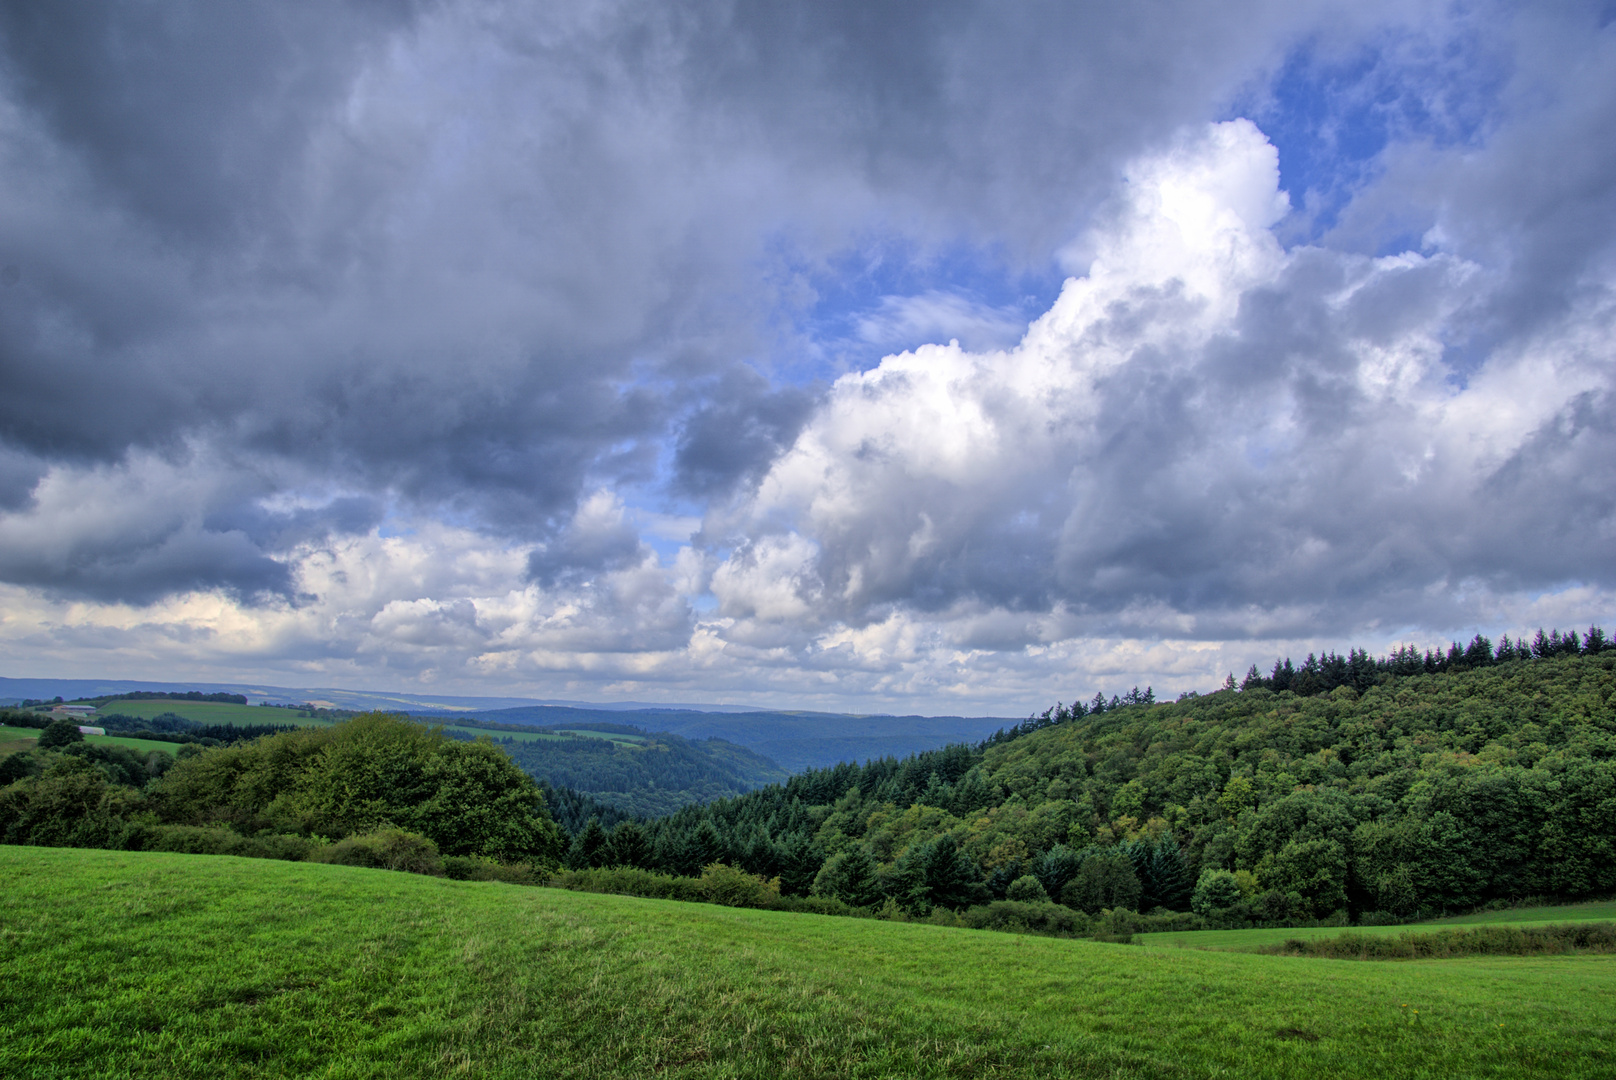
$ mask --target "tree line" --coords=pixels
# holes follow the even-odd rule
[[[1427,673],[1389,670],[1385,663],[1412,665],[1406,649],[1376,661],[1376,679],[1361,691],[1349,683],[1306,695],[1257,683],[1159,703],[1140,693],[1102,709],[1053,708],[1011,737],[797,774],[786,782],[649,821],[589,822],[575,836],[567,859],[574,868],[628,865],[683,876],[719,861],[780,882],[783,894],[835,896],[853,905],[896,904],[912,912],[1027,896],[1084,910],[1191,911],[1232,926],[1322,919],[1390,921],[1536,896],[1583,897],[1616,891],[1616,657],[1596,628],[1556,648],[1498,659],[1501,649]]]

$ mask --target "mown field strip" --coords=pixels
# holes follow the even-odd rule
[[[460,882],[343,867],[195,856],[0,847],[0,1073],[8,1077],[238,1077],[298,1076],[1049,1077],[1608,1077],[1616,1073],[1616,958],[1600,956],[1377,963],[1122,946]]]

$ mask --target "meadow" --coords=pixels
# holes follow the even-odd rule
[[[406,1077],[410,1076],[927,1077],[1029,1076],[1066,1077],[1607,1077],[1616,1072],[1616,957],[1492,958],[1376,963],[1097,943],[454,881],[351,867],[167,854],[0,847],[0,1073],[9,1077]]]
[[[330,726],[331,720],[318,717],[302,716],[294,709],[178,699],[114,699],[97,709],[97,715],[118,714],[146,719],[169,713],[206,725],[216,724],[242,726],[267,724],[309,726]],[[94,723],[93,717],[86,723]]]
[[[1223,950],[1254,950],[1296,939],[1304,940],[1338,936],[1347,931],[1357,935],[1390,936],[1464,927],[1504,925],[1521,927],[1616,921],[1616,901],[1606,900],[1572,904],[1505,909],[1397,925],[1338,927],[1286,927],[1233,930],[1172,931],[1139,934],[1134,937],[1140,944]]]
[[[114,745],[123,746],[144,753],[157,750],[172,754],[178,749],[177,744],[155,740],[148,740],[116,735],[87,735],[84,741],[97,745]],[[36,747],[39,729],[0,726],[0,757],[15,752],[29,751]]]

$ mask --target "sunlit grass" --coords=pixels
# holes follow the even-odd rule
[[[1616,964],[1610,956],[1369,963],[1112,945],[463,882],[341,867],[193,856],[0,847],[0,1074],[10,1077],[425,1076],[1041,1077],[1384,1076],[1596,1077],[1616,1074]]]

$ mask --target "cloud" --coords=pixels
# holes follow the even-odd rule
[[[1272,651],[1419,638],[1613,611],[1608,563],[1616,500],[1608,472],[1616,262],[1612,28],[1596,8],[1249,2],[1157,6],[819,3],[379,4],[355,0],[309,17],[273,4],[18,6],[0,12],[0,185],[0,415],[0,635],[13,662],[110,675],[259,673],[367,685],[412,680],[560,696],[731,697],[775,704],[1037,702],[1077,679],[1197,684]]]
[[[1065,636],[1120,634],[1214,639],[1352,629],[1374,622],[1439,626],[1481,621],[1502,593],[1556,588],[1571,577],[1607,588],[1616,582],[1593,552],[1616,531],[1616,495],[1605,472],[1587,466],[1605,452],[1610,374],[1608,297],[1535,338],[1501,349],[1457,386],[1447,347],[1497,285],[1475,264],[1446,253],[1368,257],[1313,247],[1284,251],[1272,232],[1287,210],[1274,149],[1249,121],[1215,125],[1136,165],[1106,224],[1085,244],[1094,259],[1013,350],[981,353],[953,345],[920,347],[838,380],[790,450],[777,459],[739,515],[709,524],[707,532],[753,537],[715,576],[723,612],[748,621],[871,626],[904,609],[948,620],[956,608],[1058,616],[1058,630],[1036,619],[998,620],[997,649]],[[1526,535],[1553,535],[1564,554],[1535,551]],[[750,570],[763,549],[775,553],[762,574]]]

